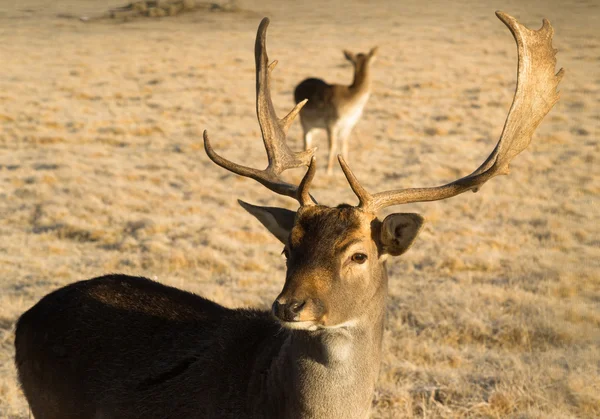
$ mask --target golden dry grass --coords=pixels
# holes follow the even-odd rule
[[[13,363],[13,326],[19,315],[51,290],[74,281],[111,272],[144,275],[206,296],[228,306],[269,306],[283,284],[284,268],[280,245],[236,204],[236,197],[260,204],[294,207],[294,203],[213,166],[202,150],[201,131],[208,128],[216,148],[233,160],[261,166],[265,161],[254,112],[253,40],[260,17],[270,15],[269,53],[280,61],[273,83],[275,105],[281,114],[291,108],[293,85],[308,76],[321,76],[330,81],[349,81],[350,71],[339,50],[381,47],[374,74],[374,93],[351,141],[351,165],[369,190],[438,184],[469,172],[489,153],[501,130],[515,85],[516,51],[510,33],[494,16],[496,2],[410,2],[317,2],[239,1],[242,12],[190,14],[173,18],[91,22],[59,18],[57,14],[92,15],[124,3],[117,1],[25,1],[0,3],[0,417],[27,418],[28,410],[17,383]],[[411,252],[390,264],[390,303],[382,371],[374,402],[373,417],[600,418],[600,361],[599,194],[600,4],[594,1],[522,2],[510,0],[501,7],[535,29],[546,16],[554,25],[559,65],[567,69],[560,102],[540,126],[529,150],[515,160],[511,176],[495,179],[478,194],[467,194],[445,202],[409,205],[401,210],[421,212],[429,223]],[[356,201],[338,168],[332,179],[324,175],[325,145],[321,136],[315,194],[326,204]],[[300,128],[294,125],[289,136],[292,147],[300,148]]]

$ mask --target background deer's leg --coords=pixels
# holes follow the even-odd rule
[[[337,127],[328,127],[327,132],[329,143],[329,154],[327,170],[327,175],[331,175],[333,170],[333,166],[335,162],[335,155],[337,147],[338,129]]]
[[[314,130],[307,128],[308,129],[304,129],[304,149],[307,150],[311,148],[312,147],[312,143],[314,132]]]
[[[344,127],[341,131],[340,135],[340,139],[342,147],[342,154],[345,160],[348,161],[349,142],[352,130],[353,127]]]

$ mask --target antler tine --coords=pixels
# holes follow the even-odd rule
[[[277,64],[277,60],[269,64],[266,49],[266,33],[269,22],[269,18],[264,18],[259,25],[255,45],[256,79],[256,112],[268,159],[267,169],[260,170],[236,164],[218,155],[211,146],[206,131],[204,133],[205,150],[210,159],[218,165],[236,174],[254,179],[276,193],[298,199],[298,186],[290,184],[281,179],[280,174],[285,170],[302,166],[309,166],[314,153],[315,149],[298,152],[293,152],[286,143],[286,134],[291,124],[306,102],[306,100],[297,104],[284,118],[278,119],[272,102],[270,90],[270,75]]]
[[[300,184],[298,190],[298,200],[302,206],[313,206],[316,201],[312,197],[309,192],[310,186],[315,174],[316,170],[316,159],[313,155],[309,167]]]
[[[215,152],[210,143],[207,131],[205,130],[203,135],[204,139],[204,144],[206,153],[213,162],[227,170],[244,177],[252,178],[262,184],[270,190],[278,194],[291,197],[297,199],[297,186],[288,183],[280,179],[273,171],[268,168],[264,170],[260,170],[243,166],[228,160],[222,157]]]
[[[515,18],[497,10],[496,15],[509,28],[515,39],[518,51],[517,85],[513,101],[506,120],[503,131],[495,148],[482,165],[471,174],[455,181],[438,187],[401,189],[377,193],[370,196],[360,185],[343,160],[340,163],[352,188],[359,198],[361,208],[374,212],[391,205],[446,199],[470,190],[476,191],[488,180],[498,175],[508,174],[510,161],[526,148],[530,143],[535,130],[545,116],[559,99],[559,95],[556,90],[564,74],[563,68],[555,75],[556,57],[557,50],[552,47],[553,28],[545,18],[542,27],[538,30],[531,30],[522,25]]]
[[[338,160],[344,174],[351,188],[356,195],[359,199],[359,208],[369,211],[371,206],[373,202],[373,197],[362,187],[346,162],[342,155],[338,155]]]

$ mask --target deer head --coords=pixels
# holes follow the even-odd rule
[[[284,288],[273,304],[273,313],[285,327],[310,330],[344,327],[356,323],[387,296],[386,257],[400,255],[408,250],[416,238],[424,222],[420,214],[394,213],[381,220],[376,217],[380,209],[401,204],[446,199],[470,190],[475,192],[486,182],[497,175],[508,174],[510,161],[530,144],[534,130],[560,97],[556,91],[564,70],[554,73],[556,62],[552,41],[553,30],[547,19],[540,30],[530,30],[505,13],[497,12],[497,16],[509,29],[516,40],[518,51],[517,89],[500,138],[495,148],[481,166],[469,175],[439,187],[399,189],[371,194],[364,189],[341,156],[339,162],[350,186],[359,199],[358,206],[342,205],[335,207],[320,206],[308,192],[315,173],[314,150],[297,153],[290,150],[286,143],[287,129],[306,101],[300,103],[283,119],[277,119],[270,95],[270,74],[276,63],[269,65],[266,50],[266,30],[270,20],[264,18],[259,27],[255,49],[256,64],[257,112],[269,163],[263,171],[242,166],[222,158],[212,149],[206,131],[204,135],[206,153],[215,163],[239,175],[253,178],[274,192],[297,199],[300,205],[296,212],[287,209],[255,206],[240,201],[241,205],[283,243],[287,262],[287,272]],[[304,165],[309,167],[300,185],[292,185],[281,179],[280,174],[285,170]],[[355,56],[346,52],[347,58],[354,62],[371,59],[376,52],[374,48],[369,54]]]
[[[377,54],[378,47],[374,47],[367,53],[361,53],[355,54],[347,50],[343,50],[345,58],[353,64],[357,70],[363,68],[369,64],[375,61],[375,58]]]

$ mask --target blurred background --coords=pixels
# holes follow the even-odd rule
[[[501,132],[515,89],[517,61],[515,41],[493,12],[500,8],[536,30],[545,16],[555,28],[554,45],[559,51],[557,69],[565,67],[560,100],[538,129],[530,147],[513,161],[511,175],[495,178],[477,194],[465,194],[446,201],[409,205],[389,211],[419,212],[428,220],[425,229],[409,253],[389,262],[390,294],[382,371],[372,406],[374,418],[447,417],[592,418],[600,416],[600,345],[599,208],[600,4],[597,0],[535,1],[284,1],[150,1],[133,4],[116,0],[0,1],[0,418],[27,418],[28,409],[17,382],[13,359],[14,324],[20,315],[50,291],[71,282],[113,272],[141,275],[203,295],[229,307],[269,307],[283,285],[285,264],[279,243],[235,203],[238,198],[257,204],[295,208],[295,201],[273,194],[255,182],[237,177],[213,164],[204,153],[201,133],[207,128],[216,151],[234,161],[262,169],[267,163],[255,114],[253,41],[260,18],[269,16],[268,50],[270,58],[279,60],[272,84],[273,101],[281,116],[292,108],[294,86],[308,76],[349,85],[353,72],[341,49],[362,52],[379,45],[378,59],[373,68],[373,93],[350,139],[350,165],[368,191],[441,184],[472,172],[491,152]],[[357,202],[338,166],[331,177],[325,175],[327,144],[324,134],[315,139],[319,165],[312,192],[322,204]],[[302,148],[302,131],[296,122],[287,139],[293,150]],[[289,172],[289,181],[300,181],[303,169]]]

